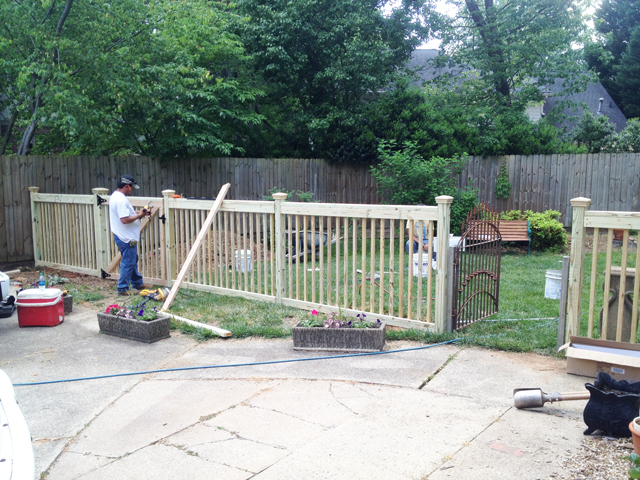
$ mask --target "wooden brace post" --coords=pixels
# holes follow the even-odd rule
[[[207,234],[207,232],[213,221],[230,187],[230,183],[223,185],[218,194],[210,212],[205,220],[201,229],[178,275],[174,284],[161,309],[161,311],[167,311],[174,300],[178,290],[185,277],[190,266],[196,255],[198,249]]]

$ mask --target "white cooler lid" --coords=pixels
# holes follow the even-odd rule
[[[62,295],[62,290],[55,288],[47,288],[43,291],[41,291],[37,288],[33,288],[24,290],[18,293],[18,300],[31,299],[53,299],[58,297]]]

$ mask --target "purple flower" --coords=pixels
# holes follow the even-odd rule
[[[144,312],[144,309],[141,309],[138,314],[138,316],[143,316]]]

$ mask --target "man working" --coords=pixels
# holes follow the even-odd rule
[[[137,294],[138,290],[152,288],[152,286],[143,283],[143,279],[137,269],[138,258],[137,245],[140,239],[141,218],[152,213],[144,208],[137,213],[126,197],[132,195],[133,191],[139,187],[131,175],[122,175],[117,185],[117,189],[112,193],[109,203],[109,213],[111,229],[117,246],[122,256],[120,267],[120,275],[117,287],[119,295]]]

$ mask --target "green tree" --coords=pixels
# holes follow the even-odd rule
[[[381,142],[379,146],[380,164],[371,167],[372,176],[377,180],[378,188],[386,203],[402,205],[414,205],[420,203],[428,205],[436,205],[435,198],[440,195],[450,195],[455,198],[451,208],[451,231],[455,234],[460,234],[462,223],[468,213],[477,203],[476,190],[470,189],[461,190],[457,187],[456,177],[462,170],[466,162],[466,154],[458,155],[451,158],[434,157],[426,161],[419,153],[414,142],[407,141],[400,148],[394,140]]]
[[[242,72],[248,59],[239,40],[228,28],[238,19],[225,4],[204,0],[151,0],[147,2],[128,0],[113,3],[68,1],[63,9],[59,3],[30,0],[26,2],[4,2],[0,8],[5,29],[0,28],[0,55],[10,74],[1,80],[9,93],[6,103],[19,113],[17,125],[26,127],[18,153],[28,153],[39,124],[49,129],[34,146],[34,152],[48,152],[57,147],[69,153],[99,154],[135,153],[156,156],[183,156],[230,153],[236,149],[234,136],[245,124],[259,122],[260,118],[250,107],[260,92]]]
[[[626,49],[621,56],[620,63],[615,66],[616,80],[619,88],[619,92],[624,112],[628,117],[640,117],[640,25],[632,30]]]
[[[557,153],[564,149],[560,131],[545,120],[533,123],[524,112],[512,108],[487,105],[487,102],[479,102],[464,89],[456,90],[440,89],[430,86],[420,89],[412,86],[405,80],[395,84],[395,88],[367,106],[361,132],[352,140],[364,150],[372,150],[372,162],[376,160],[375,149],[380,140],[395,140],[400,144],[410,141],[415,144],[418,152],[423,158],[440,157],[448,158],[466,152],[472,155],[493,155]]]
[[[360,157],[357,145],[349,140],[360,130],[363,120],[363,110],[367,102],[374,101],[381,91],[388,89],[415,47],[420,44],[425,33],[414,14],[418,5],[412,0],[384,15],[380,9],[384,4],[384,0],[302,0],[293,2],[286,0],[240,0],[238,4],[241,12],[249,17],[247,21],[239,24],[239,31],[248,52],[254,56],[253,68],[257,77],[261,78],[267,95],[256,108],[267,118],[261,129],[249,129],[247,135],[248,149],[260,156],[274,152],[280,155],[306,156],[356,160]]]
[[[436,65],[447,64],[467,72],[466,81],[468,88],[474,89],[479,99],[490,100],[497,105],[524,109],[528,103],[542,100],[542,92],[557,79],[562,79],[565,91],[574,92],[585,88],[591,76],[585,73],[586,69],[581,50],[574,47],[581,43],[585,35],[582,12],[583,0],[486,0],[482,3],[477,0],[451,0],[458,9],[454,17],[437,14],[430,5],[424,12],[430,23],[439,23],[443,54],[437,60]]]
[[[598,40],[587,45],[586,58],[590,67],[595,69],[602,84],[628,117],[633,116],[627,110],[625,101],[622,97],[621,86],[617,79],[618,74],[617,69],[623,63],[622,58],[628,47],[633,31],[640,23],[640,0],[602,0],[595,12],[595,26],[599,36]],[[627,58],[626,68],[633,68],[630,64],[631,58]]]
[[[571,138],[577,145],[586,147],[588,153],[598,153],[610,149],[610,145],[615,142],[615,127],[606,116],[594,115],[586,110],[578,121],[575,128],[570,133]]]
[[[634,118],[627,121],[627,127],[617,134],[615,141],[615,152],[631,152],[640,153],[640,118]]]
[[[63,100],[81,104],[82,93],[74,89],[74,81],[81,74],[91,70],[96,56],[105,55],[119,45],[126,43],[129,39],[147,32],[152,24],[151,6],[130,0],[108,4],[89,2],[25,0],[21,2],[15,1],[0,2],[0,66],[3,73],[0,79],[0,93],[4,94],[4,107],[8,107],[16,126],[22,127],[22,136],[16,152],[21,155],[28,154],[39,126],[43,121],[47,123],[62,121],[57,115],[57,108]],[[59,94],[64,98],[55,98]]]

